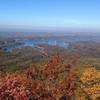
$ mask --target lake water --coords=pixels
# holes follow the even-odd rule
[[[17,45],[13,46],[15,47],[11,47],[7,50],[10,51],[11,51],[16,48],[20,48],[28,46],[33,47],[33,48],[38,47],[38,44],[45,44],[49,45],[56,46],[56,45],[60,47],[67,48],[68,47],[67,43],[72,42],[79,42],[80,40],[80,38],[75,38],[77,37],[73,38],[66,38],[56,39],[52,38],[44,39],[39,39],[31,40],[27,39],[23,40],[23,44]]]

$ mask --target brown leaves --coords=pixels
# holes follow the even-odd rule
[[[39,72],[38,68],[34,65],[33,65],[29,68],[28,68],[26,72],[27,78],[31,78],[36,79],[38,76]]]
[[[42,69],[43,74],[44,74],[49,78],[47,79],[54,80],[58,77],[58,76],[60,64],[63,63],[63,58],[59,55],[57,55],[55,56],[46,63],[43,70]]]
[[[60,98],[64,96],[65,98],[70,97],[70,98],[74,96],[75,89],[76,85],[75,74],[74,75],[73,71],[68,71],[70,72],[66,72],[66,75],[65,73],[64,79],[63,79],[57,84],[55,89],[56,91],[56,96]]]
[[[74,93],[76,85],[75,75],[73,70],[71,70],[71,67],[68,68],[69,70],[62,71],[61,68],[66,66],[63,66],[63,59],[60,55],[56,55],[45,63],[43,69],[39,69],[36,65],[33,65],[25,71],[12,73],[0,73],[0,100],[4,100],[8,99],[15,100],[68,100],[66,99],[70,100],[73,96],[74,98]],[[63,72],[63,76],[62,78],[60,77]]]
[[[77,53],[72,53],[74,54],[71,54],[68,60],[68,64],[72,66],[72,65],[76,65],[75,64],[80,57],[81,56]]]
[[[30,82],[32,82],[25,77],[23,76],[25,75],[19,75],[16,73],[7,73],[5,76],[5,77],[0,77],[0,96],[1,100],[5,99],[4,100],[6,99],[4,98],[15,98],[17,100],[28,100],[27,97],[27,91],[29,91],[28,88],[29,85],[30,87]],[[5,80],[1,81],[2,78],[3,78]]]

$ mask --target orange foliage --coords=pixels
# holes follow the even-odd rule
[[[12,99],[21,100],[28,100],[28,96],[31,95],[31,92],[28,87],[31,87],[31,81],[26,78],[25,76],[20,74],[19,76],[17,73],[6,73],[4,77],[0,77],[0,100]]]
[[[67,72],[66,73],[64,77],[64,79],[63,79],[56,85],[54,93],[57,99],[58,98],[63,98],[61,97],[67,98],[64,100],[67,100],[68,97],[68,100],[71,100],[69,99],[74,98],[75,94],[75,90],[76,84],[75,80],[76,82],[75,78],[76,76],[74,72],[74,71],[69,70],[71,71]]]
[[[44,69],[39,69],[36,65],[32,65],[31,67],[26,70],[21,72],[9,73],[0,73],[0,100],[68,100],[66,99],[70,100],[75,97],[76,81],[76,76],[73,70],[69,66],[69,70],[62,71],[63,73],[63,77],[61,78],[59,78],[61,74],[62,74],[60,68],[62,67],[66,67],[63,64],[63,58],[59,55],[57,55],[46,62],[43,68]]]
[[[31,67],[26,70],[27,79],[28,78],[34,78],[34,79],[38,77],[39,71],[37,67],[38,66],[32,65]]]
[[[48,79],[53,80],[57,78],[58,76],[59,70],[59,66],[62,62],[63,64],[63,58],[59,55],[56,56],[51,59],[44,65],[44,70],[43,68],[42,73],[48,77]]]
[[[84,100],[88,98],[90,100],[99,100],[100,98],[100,72],[98,71],[94,68],[86,68],[83,72],[81,76],[80,77],[80,83],[79,84],[80,88],[79,86],[78,91],[82,90],[81,95],[85,97],[86,98],[82,100]]]

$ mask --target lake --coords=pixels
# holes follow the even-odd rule
[[[3,48],[7,51],[12,51],[13,49],[20,48],[24,47],[29,46],[33,48],[39,47],[39,44],[45,44],[53,46],[58,46],[63,48],[67,48],[68,47],[68,43],[73,42],[77,42],[81,41],[79,37],[71,37],[65,38],[67,37],[59,38],[53,38],[49,37],[51,38],[42,38],[28,39],[24,39],[20,40],[23,42],[21,43],[16,45],[16,43],[12,43],[15,44],[11,46],[9,43],[9,45],[5,44],[7,45]]]
[[[66,43],[75,42],[79,42],[80,40],[80,38],[75,38],[77,37],[73,38],[65,38],[57,39],[53,38],[41,39],[34,39],[36,40],[32,39],[34,40],[28,39],[23,40],[23,44],[22,45],[18,45],[11,49],[17,48],[21,48],[27,46],[33,47],[33,48],[37,46],[39,45],[37,44],[45,44],[55,46],[64,47],[62,48],[67,48],[68,44]]]

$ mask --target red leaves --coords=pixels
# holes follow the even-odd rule
[[[25,75],[21,76],[23,75],[19,75],[16,73],[6,73],[8,74],[4,76],[6,77],[0,77],[3,78],[2,82],[0,78],[0,95],[2,99],[8,97],[8,98],[12,97],[16,99],[17,100],[28,100],[27,93],[28,87],[30,83],[30,79],[29,81],[26,77],[23,76]]]
[[[49,78],[47,79],[53,80],[57,78],[58,76],[58,72],[59,74],[58,70],[61,63],[63,63],[63,60],[61,56],[59,55],[58,55],[54,57],[48,61],[45,65],[44,70],[43,68],[43,73]]]
[[[37,66],[33,65],[28,69],[24,73],[24,70],[22,73],[18,72],[14,73],[0,73],[0,100],[4,100],[12,98],[10,99],[13,100],[34,100],[60,100],[62,98],[72,98],[70,97],[74,96],[75,84],[75,75],[71,69],[70,67],[68,72],[67,70],[63,71],[59,68],[63,67],[63,59],[61,56],[57,55],[45,63],[43,69],[39,69]],[[59,77],[63,72],[64,78],[59,78]],[[42,77],[44,77],[45,76],[44,80]],[[61,68],[63,69],[65,68]]]
[[[76,85],[75,78],[75,73],[74,75],[73,71],[68,71],[70,72],[66,72],[66,73],[63,80],[62,80],[57,84],[55,89],[56,95],[56,96],[60,98],[64,96],[66,97],[70,96],[68,97],[73,97],[74,95]]]
[[[34,79],[38,77],[39,72],[38,68],[34,65],[32,65],[31,68],[27,69],[26,74],[28,79],[29,78],[34,78]]]

